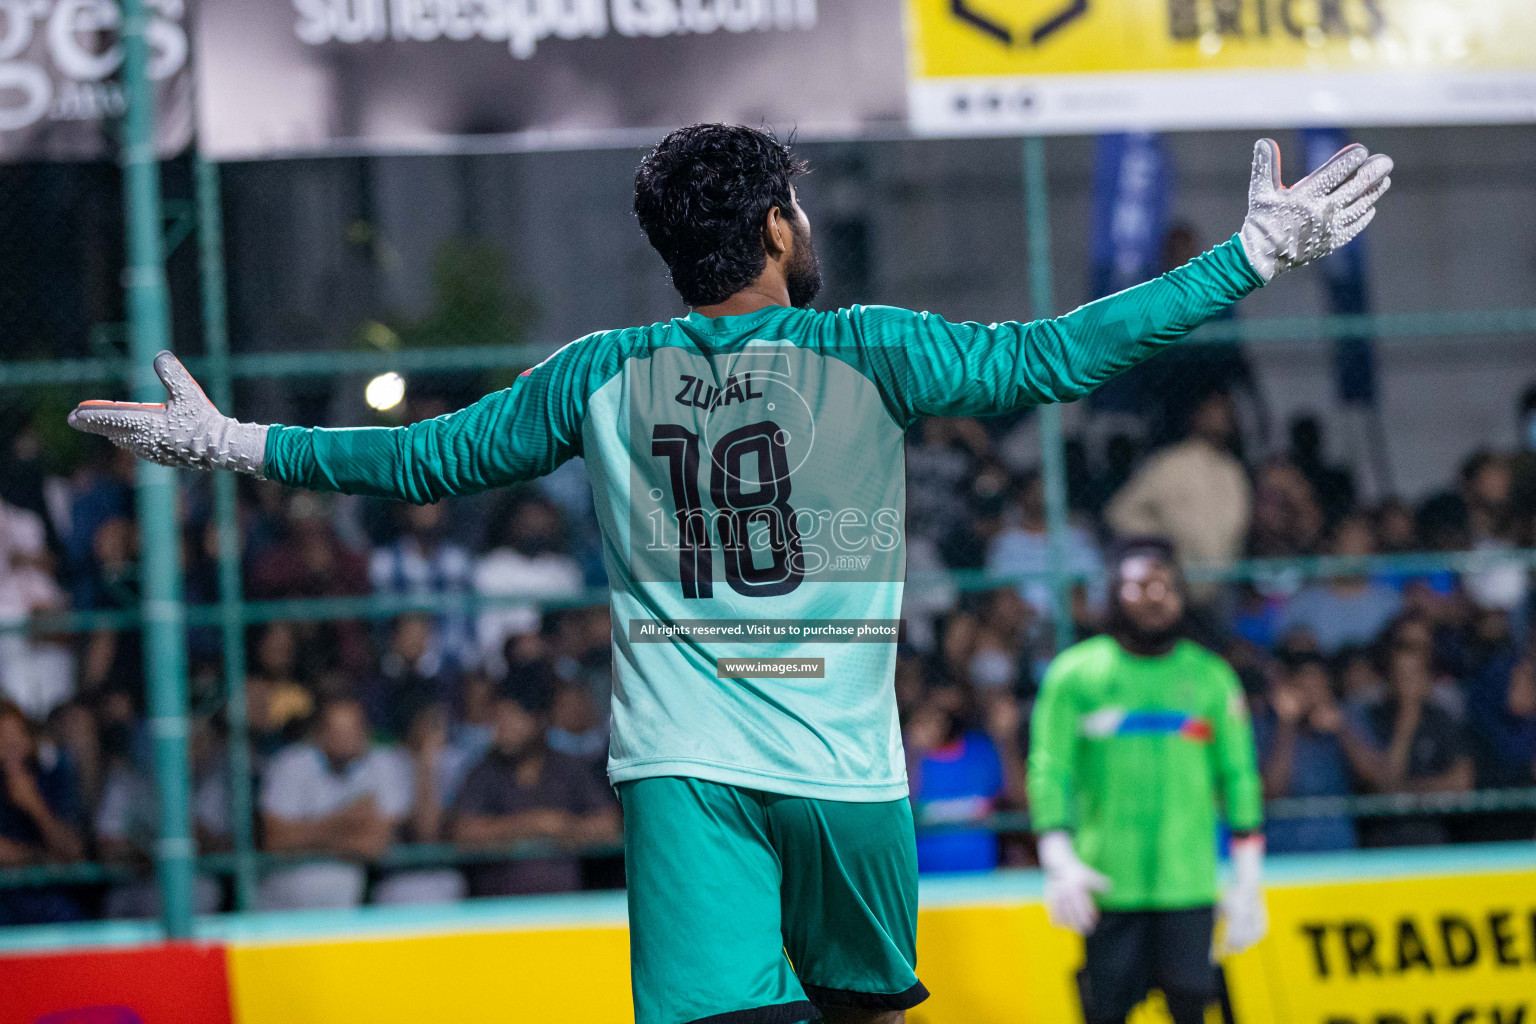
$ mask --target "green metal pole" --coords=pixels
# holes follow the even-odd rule
[[[241,557],[236,476],[222,471],[213,475],[214,511],[218,543],[219,608],[227,721],[229,729],[227,757],[228,799],[234,854],[234,892],[236,909],[244,911],[254,907],[256,877],[250,759],[245,682],[246,670],[242,612]],[[202,307],[206,358],[206,380],[212,401],[223,413],[232,414],[232,391],[227,324],[227,307],[219,166],[198,156],[195,161],[195,176]]]
[[[186,939],[192,935],[194,846],[190,830],[190,775],[187,742],[187,675],[184,608],[181,598],[176,483],[172,469],[141,461],[137,470],[137,514],[140,542],[142,629],[160,830],[155,856],[164,931],[169,939]],[[171,337],[167,281],[164,266],[159,168],[155,145],[154,87],[149,79],[145,0],[125,0],[122,33],[124,52],[123,82],[127,100],[123,134],[123,159],[127,262],[126,282],[133,398],[147,403],[164,401],[164,391],[153,372],[152,361],[157,351],[169,347]]]
[[[1048,539],[1048,567],[1052,575],[1051,585],[1055,649],[1059,651],[1071,645],[1076,636],[1071,611],[1071,583],[1067,572],[1068,504],[1064,442],[1059,404],[1049,404],[1038,408]],[[1052,316],[1054,306],[1049,215],[1049,201],[1044,138],[1030,135],[1023,140],[1023,177],[1032,316],[1038,320]]]

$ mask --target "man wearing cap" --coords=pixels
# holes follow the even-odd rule
[[[1086,965],[1080,977],[1086,1024],[1119,1024],[1154,989],[1162,991],[1175,1024],[1198,1024],[1219,990],[1212,943],[1217,913],[1217,830],[1219,813],[1232,831],[1233,880],[1219,906],[1224,925],[1219,952],[1238,952],[1260,941],[1268,927],[1260,881],[1263,856],[1261,789],[1248,714],[1236,674],[1225,661],[1184,637],[1185,589],[1168,542],[1148,537],[1119,543],[1110,562],[1110,631],[1064,651],[1047,672],[1032,719],[1028,782],[1030,805],[1045,874],[1045,901],[1052,921],[1086,937]]]

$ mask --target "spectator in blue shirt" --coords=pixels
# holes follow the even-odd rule
[[[995,575],[1043,572],[1050,567],[1050,544],[1046,521],[1042,477],[1032,470],[1011,484],[1013,507],[1005,518],[1003,528],[989,543],[986,560],[986,570]],[[1080,526],[1070,525],[1066,536],[1065,569],[1081,574],[1092,583],[1075,585],[1073,589],[1073,612],[1080,625],[1089,619],[1091,612],[1102,610],[1104,598],[1102,559],[1091,534]],[[1037,578],[1018,583],[1019,595],[1034,609],[1040,621],[1048,622],[1053,612],[1051,585],[1046,579]]]
[[[1536,765],[1536,655],[1529,651],[1522,656],[1512,648],[1495,657],[1470,680],[1466,691],[1468,728],[1475,742],[1474,750],[1479,786],[1531,786]]]
[[[1007,790],[1004,765],[996,745],[985,732],[965,729],[960,705],[964,702],[958,688],[950,687],[933,693],[914,708],[905,730],[912,798],[918,824],[943,826],[943,830],[919,836],[916,847],[920,872],[986,871],[998,866],[1000,849],[998,836],[988,829],[955,827],[988,819]]]
[[[1271,680],[1265,705],[1254,717],[1254,731],[1265,798],[1349,796],[1352,791],[1352,761],[1373,756],[1364,738],[1356,733],[1337,704],[1327,663],[1317,654],[1293,654]],[[1358,841],[1353,821],[1347,815],[1298,818],[1273,818],[1266,825],[1266,846],[1272,852],[1302,852],[1353,849]]]
[[[1331,656],[1347,646],[1369,644],[1402,610],[1402,595],[1390,587],[1363,576],[1339,576],[1303,589],[1290,600],[1279,618],[1278,633],[1282,638],[1296,631],[1303,631],[1311,636],[1322,654]],[[1329,554],[1342,557],[1366,557],[1376,552],[1375,534],[1368,518],[1354,513],[1340,521],[1334,529],[1329,547]]]
[[[369,559],[369,576],[375,593],[416,597],[468,595],[472,585],[472,559],[466,548],[448,539],[448,507],[440,503],[424,505],[401,504],[395,508],[400,534],[392,543],[374,549]],[[473,667],[477,660],[472,624],[466,608],[441,613],[430,620],[433,646],[450,667],[462,670]]]

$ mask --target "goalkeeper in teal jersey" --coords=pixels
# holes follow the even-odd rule
[[[155,362],[171,396],[164,405],[84,402],[70,422],[167,465],[244,470],[292,486],[426,502],[528,480],[582,455],[594,492],[611,592],[615,677],[609,771],[624,806],[635,1011],[638,1024],[786,1024],[797,1021],[894,1022],[927,994],[914,971],[917,867],[892,679],[896,647],[889,636],[754,634],[745,627],[851,629],[898,619],[904,572],[904,431],[920,416],[981,416],[1078,397],[1199,325],[1279,272],[1339,247],[1369,222],[1391,163],[1354,145],[1291,190],[1280,187],[1277,149],[1267,140],[1256,151],[1249,215],[1239,235],[1164,277],[1049,321],[980,325],[887,307],[811,310],[820,277],[807,221],[791,182],[805,167],[767,133],[739,126],[695,125],[669,134],[639,166],[634,211],[690,312],[662,324],[593,334],[567,345],[503,390],[457,413],[395,429],[307,429],[239,423],[218,413],[170,353]],[[822,658],[813,679],[720,669],[722,658]],[[698,627],[743,625],[710,638]]]
[[[1224,902],[1224,948],[1236,951],[1259,941],[1267,925],[1259,879],[1262,861],[1261,790],[1247,710],[1236,675],[1224,660],[1180,635],[1186,602],[1171,546],[1157,538],[1122,541],[1110,560],[1111,631],[1062,652],[1047,671],[1032,717],[1028,777],[1030,808],[1046,873],[1046,903],[1053,920],[1087,936],[1082,991],[1086,1024],[1120,1024],[1154,987],[1163,992],[1175,1024],[1198,1024],[1218,990],[1211,946],[1217,899],[1216,857],[1218,813],[1232,829],[1235,878]]]

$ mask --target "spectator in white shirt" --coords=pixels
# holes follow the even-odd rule
[[[1484,451],[1472,455],[1461,468],[1461,491],[1467,510],[1472,549],[1476,551],[1508,551],[1519,547],[1523,526],[1513,512],[1514,477],[1512,460],[1506,456]],[[1478,607],[1517,613],[1527,598],[1529,573],[1523,564],[1506,564],[1462,577],[1464,589]]]
[[[411,810],[413,786],[410,763],[397,752],[371,746],[362,704],[350,699],[334,699],[321,706],[313,742],[292,746],[274,756],[263,783],[261,798],[266,850],[272,853],[303,853],[327,858],[274,871],[262,881],[259,902],[263,910],[354,906],[362,902],[367,877],[362,862],[380,857],[391,847],[401,824]]]
[[[0,621],[23,619],[38,613],[63,609],[66,604],[65,595],[53,576],[46,541],[46,525],[38,514],[0,502]],[[0,695],[14,701],[31,719],[40,720],[73,695],[75,687],[74,661],[67,645],[18,631],[0,632]]]
[[[1247,472],[1234,453],[1237,437],[1236,411],[1230,395],[1217,391],[1194,408],[1187,439],[1154,453],[1106,507],[1106,520],[1119,536],[1154,535],[1170,538],[1183,564],[1228,563],[1241,555],[1250,519],[1251,495]],[[1214,588],[1193,588],[1202,602],[1210,600]]]

